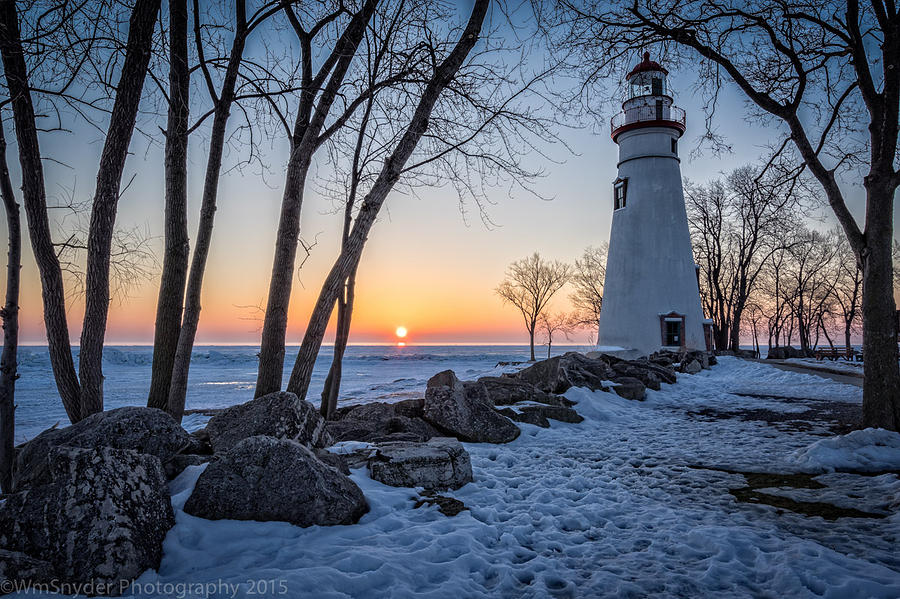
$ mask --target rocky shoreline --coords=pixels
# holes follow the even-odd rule
[[[605,354],[572,352],[532,364],[514,374],[461,382],[452,370],[438,373],[429,380],[423,398],[340,408],[336,420],[325,422],[313,405],[285,392],[273,393],[215,413],[204,429],[189,434],[163,411],[140,407],[120,408],[97,414],[69,427],[48,430],[17,449],[13,491],[0,504],[0,578],[41,585],[53,580],[89,585],[95,594],[121,594],[147,568],[159,568],[163,540],[175,521],[167,483],[189,466],[208,463],[185,506],[185,512],[202,518],[291,522],[297,526],[354,524],[369,510],[364,494],[348,476],[350,468],[367,467],[370,477],[390,486],[423,488],[428,493],[460,487],[473,481],[471,461],[462,443],[508,443],[520,435],[519,422],[548,428],[552,421],[579,423],[578,405],[561,395],[572,386],[613,392],[629,400],[644,400],[646,390],[677,383],[677,373],[695,373],[716,363],[714,355],[704,352],[662,352],[636,360],[624,360]]]

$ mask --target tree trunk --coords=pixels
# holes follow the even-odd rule
[[[321,410],[322,416],[329,420],[333,418],[337,406],[342,375],[342,362],[348,343],[355,293],[355,270],[348,279],[345,286],[345,297],[338,304],[338,317],[333,359],[325,385],[323,389]]]
[[[81,408],[83,417],[103,410],[103,387],[102,358],[109,306],[109,276],[111,247],[122,175],[135,123],[151,53],[151,45],[161,0],[136,0],[130,19],[126,54],[98,170],[87,244],[87,262],[85,282],[85,310],[80,344],[79,373],[81,384]]]
[[[16,201],[8,170],[5,135],[0,125],[0,192],[5,208],[9,241],[7,265],[7,283],[5,302],[0,315],[4,332],[2,354],[0,354],[0,491],[7,493],[12,492],[12,473],[14,458],[15,420],[15,406],[14,402],[15,384],[17,377],[18,312],[21,253],[21,231],[19,215],[19,207]]]
[[[892,221],[894,187],[871,176],[866,178],[867,200],[867,211],[866,250],[862,256],[863,270],[863,289],[862,304],[863,326],[864,381],[863,394],[863,426],[900,430],[900,370],[898,366],[898,350],[895,326],[895,303],[893,293],[893,278],[891,246],[892,242]]]
[[[70,421],[74,423],[82,418],[80,406],[80,388],[71,351],[65,304],[65,295],[61,269],[52,240],[49,224],[41,156],[34,111],[19,33],[15,2],[0,2],[0,50],[13,112],[22,181],[23,198],[32,249],[39,272],[41,281],[44,320],[51,364],[57,388]]]
[[[731,333],[728,348],[734,351],[738,351],[740,348],[741,321],[744,307],[741,304],[735,307],[732,318],[731,327]]]
[[[277,234],[275,252],[261,340],[260,355],[255,398],[281,390],[284,364],[286,329],[300,227],[300,212],[302,207],[304,186],[311,160],[311,150],[307,148],[297,148],[292,153],[288,166],[282,203],[282,207]]]
[[[188,23],[187,0],[169,0],[170,24],[169,102],[167,127],[165,137],[165,247],[157,307],[150,389],[147,406],[166,410],[181,321],[189,258],[189,241],[187,227],[187,161],[190,76],[188,66]]]
[[[391,155],[384,161],[382,169],[362,205],[349,238],[324,282],[309,322],[288,383],[288,390],[305,399],[315,362],[329,318],[344,282],[358,263],[366,240],[377,215],[387,196],[402,173],[404,167],[427,128],[429,117],[441,93],[452,80],[478,39],[490,0],[476,0],[468,22],[459,40],[446,59],[439,64],[431,79],[425,87],[412,119]]]
[[[329,80],[313,112],[312,103],[319,89],[305,89],[301,95],[301,108],[295,128],[291,154],[288,164],[269,290],[261,340],[258,375],[255,393],[255,398],[280,390],[283,376],[287,319],[293,280],[304,187],[313,155],[319,143],[319,136],[348,69],[377,5],[377,0],[366,0],[365,4],[353,17],[335,47],[335,51],[340,57],[336,62]],[[329,318],[334,301],[329,308]]]
[[[216,104],[209,144],[209,154],[205,176],[198,231],[187,284],[183,319],[179,334],[170,383],[167,405],[167,411],[180,423],[182,419],[186,400],[186,392],[191,356],[200,317],[202,283],[212,238],[218,190],[228,117],[234,99],[236,83],[246,40],[246,23],[245,0],[239,0],[236,4],[237,22],[235,35],[219,99]]]

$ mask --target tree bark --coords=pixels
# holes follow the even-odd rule
[[[236,4],[236,31],[219,99],[216,104],[209,145],[209,154],[205,176],[198,231],[187,284],[184,313],[179,334],[168,395],[167,410],[178,422],[182,420],[185,404],[190,361],[200,317],[202,283],[212,238],[219,182],[227,123],[234,98],[237,79],[245,45],[247,29],[245,0],[239,0]]]
[[[153,365],[150,377],[150,392],[147,398],[147,407],[165,410],[169,399],[169,391],[184,306],[184,295],[190,251],[187,228],[187,162],[190,73],[188,69],[188,25],[187,0],[169,0],[169,114],[166,126],[165,174],[166,180],[165,250],[162,273],[159,283],[159,297],[156,303],[156,325],[153,341]]]
[[[864,377],[863,398],[863,426],[900,430],[900,370],[898,366],[898,350],[895,326],[895,313],[896,307],[893,294],[893,275],[891,250],[893,199],[895,188],[882,178],[870,176],[866,178],[867,208],[866,249],[863,256],[863,291],[862,298]]]
[[[168,122],[165,137],[165,247],[157,306],[151,379],[147,406],[166,410],[181,322],[190,248],[187,226],[187,161],[190,76],[188,66],[188,17],[187,0],[169,0],[170,54]]]
[[[338,57],[329,80],[313,113],[312,104],[318,89],[308,76],[302,95],[286,177],[261,342],[258,374],[255,398],[280,390],[283,376],[287,319],[293,280],[305,183],[314,153],[319,144],[319,136],[348,69],[377,5],[377,0],[367,0],[361,10],[354,15],[335,47],[335,53]],[[305,60],[311,60],[308,43],[304,49]],[[334,303],[329,308],[329,316]]]
[[[338,302],[338,313],[337,330],[332,363],[323,389],[321,411],[323,417],[329,420],[333,418],[337,407],[342,374],[342,362],[348,343],[355,293],[355,269],[345,284],[345,297]]]
[[[23,199],[32,249],[41,279],[43,313],[51,364],[57,388],[70,421],[77,422],[82,418],[80,403],[80,388],[71,351],[66,312],[62,273],[52,240],[49,224],[41,156],[34,111],[19,31],[15,3],[3,0],[0,4],[0,49],[12,107],[22,178]]]
[[[98,170],[87,245],[87,263],[85,283],[85,310],[80,344],[79,373],[81,384],[81,408],[83,417],[103,410],[103,385],[102,358],[110,298],[109,289],[110,254],[122,174],[127,156],[150,58],[152,38],[161,0],[136,0],[130,19],[126,54]]]
[[[21,262],[21,230],[18,205],[15,198],[9,174],[6,156],[6,141],[2,126],[0,124],[0,193],[4,204],[9,239],[5,304],[0,312],[4,334],[2,353],[0,357],[0,491],[7,493],[12,492],[12,473],[14,458],[15,420],[15,384],[17,377],[18,316],[19,310],[19,286]]]
[[[366,240],[377,215],[388,194],[402,174],[403,168],[426,130],[431,113],[442,92],[452,80],[478,39],[490,0],[476,0],[468,22],[460,38],[445,60],[440,63],[423,91],[415,112],[404,134],[391,154],[385,161],[379,174],[363,203],[348,241],[326,278],[310,319],[288,383],[288,390],[305,400],[314,365],[328,321],[344,281],[358,262]]]

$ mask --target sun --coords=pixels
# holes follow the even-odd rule
[[[398,338],[402,338],[406,337],[408,332],[406,328],[402,326],[398,326],[395,332],[395,333]]]

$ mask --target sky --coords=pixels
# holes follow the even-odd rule
[[[394,343],[398,326],[408,329],[407,343],[523,343],[528,341],[519,313],[502,303],[494,291],[509,263],[537,251],[547,258],[572,262],[586,247],[608,241],[612,212],[612,182],[616,176],[617,149],[604,122],[595,127],[559,130],[572,152],[558,145],[545,148],[554,161],[530,157],[531,163],[547,173],[534,186],[544,198],[502,187],[490,191],[488,213],[495,226],[485,226],[473,205],[463,216],[457,196],[448,188],[420,189],[417,198],[396,191],[390,195],[368,241],[359,270],[351,343]],[[279,212],[286,154],[283,144],[275,142],[265,156],[271,171],[263,180],[254,169],[230,170],[221,179],[215,229],[204,284],[197,344],[259,344],[262,307],[265,303]],[[758,160],[777,133],[745,120],[743,98],[730,88],[723,94],[717,116],[718,130],[735,149],[725,156],[686,151],[697,147],[703,117],[699,99],[690,94],[693,74],[673,71],[668,81],[676,103],[687,111],[688,128],[682,143],[682,175],[694,181],[707,181],[722,172]],[[296,278],[289,312],[288,343],[299,343],[321,284],[337,253],[342,215],[308,183],[302,212],[301,237],[316,244]],[[120,199],[117,225],[123,228],[139,227],[150,234],[160,265],[162,260],[163,194],[162,148],[135,135],[123,182],[134,179]],[[72,190],[79,200],[91,195],[103,138],[98,130],[79,126],[74,133],[43,137],[43,150],[62,162],[46,162],[47,195],[58,198]],[[152,344],[159,276],[157,272],[111,304],[107,334],[108,344]],[[24,240],[19,341],[26,344],[44,343],[39,281],[29,244]],[[189,232],[195,236],[206,150],[199,140],[193,140],[189,152]],[[73,343],[77,343],[83,306],[76,296],[69,301],[68,316]],[[8,157],[15,187],[19,182],[15,143],[7,113],[3,123],[10,144]],[[861,189],[848,189],[852,212],[861,216],[863,203]],[[554,300],[554,310],[567,310],[569,289],[563,289]],[[572,343],[586,343],[588,332],[571,339]],[[235,156],[226,156],[226,166],[235,164]]]

